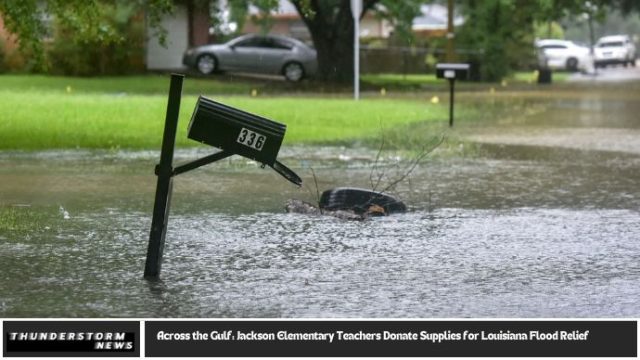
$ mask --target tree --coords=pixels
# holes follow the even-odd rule
[[[173,8],[171,0],[26,0],[0,0],[0,14],[3,18],[7,29],[12,33],[16,35],[21,49],[29,53],[36,65],[42,66],[44,57],[43,44],[42,40],[50,30],[47,25],[49,18],[54,17],[64,28],[72,30],[77,41],[96,41],[109,44],[125,41],[111,23],[105,21],[105,17],[101,15],[100,10],[104,4],[134,6],[140,11],[145,11],[150,26],[155,29],[161,40],[164,41],[167,31],[159,26],[163,15],[171,13]]]
[[[458,46],[472,51],[466,60],[472,63],[477,80],[492,81],[501,81],[512,69],[523,66],[523,62],[533,59],[534,23],[546,13],[547,9],[545,5],[549,0],[466,0],[463,4],[462,9],[465,16],[465,23],[456,37]]]
[[[602,20],[606,15],[606,9],[613,7],[618,7],[628,12],[634,11],[640,11],[640,1],[634,0],[594,0],[590,1],[578,0],[465,0],[461,3],[466,20],[461,32],[458,37],[458,45],[480,51],[469,58],[478,66],[480,79],[490,81],[499,81],[515,68],[521,67],[534,58],[532,54],[536,23],[545,23],[556,22],[567,16],[582,15],[586,13],[595,20]]]
[[[318,55],[318,80],[337,83],[349,83],[353,78],[354,27],[349,0],[290,0],[310,32],[315,47]],[[373,11],[376,15],[392,22],[395,26],[397,34],[411,42],[412,38],[411,25],[413,19],[418,13],[421,0],[363,0],[363,9],[360,18],[364,17],[366,12]],[[232,17],[240,24],[246,16],[246,10],[249,4],[256,6],[260,11],[262,15],[258,20],[261,25],[268,25],[268,13],[279,5],[277,0],[237,0],[230,3],[232,10]]]
[[[349,0],[291,0],[309,30],[318,55],[319,79],[330,82],[346,83],[353,80],[354,25]],[[415,0],[398,1],[394,0],[363,0],[363,9],[360,18],[364,16],[367,11],[374,11],[381,17],[387,18],[396,24],[396,30],[410,41],[411,37],[411,21],[418,14],[421,1]]]

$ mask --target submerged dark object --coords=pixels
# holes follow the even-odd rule
[[[406,212],[406,205],[402,202],[387,194],[364,189],[343,187],[341,188],[330,189],[323,192],[318,206],[300,200],[292,199],[285,204],[285,211],[292,213],[297,213],[311,215],[327,215],[346,220],[364,220],[370,217],[387,215]]]
[[[406,206],[403,202],[396,199],[390,195],[384,193],[358,188],[342,187],[327,190],[322,193],[319,204],[321,209],[330,211],[345,210],[352,211],[357,214],[363,214],[367,213],[381,215],[386,215],[406,212]]]
[[[342,210],[331,211],[329,210],[323,210],[316,206],[307,202],[295,199],[289,199],[285,205],[285,210],[290,213],[294,213],[310,215],[326,215],[331,216],[345,220],[364,220],[369,216],[366,214],[357,214],[352,211]]]

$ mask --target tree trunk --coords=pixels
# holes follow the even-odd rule
[[[317,76],[319,80],[324,81],[338,83],[346,83],[353,81],[354,67],[354,46],[353,35],[353,24],[351,24],[348,31],[330,33],[323,31],[311,31],[313,40],[316,48],[318,61],[318,72]]]
[[[322,81],[337,83],[348,83],[353,80],[354,62],[354,26],[350,8],[350,1],[342,0],[338,3],[324,0],[313,0],[306,4],[301,4],[305,1],[297,0],[292,1],[309,30],[317,52],[318,66],[317,78]]]

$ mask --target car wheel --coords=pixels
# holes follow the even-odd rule
[[[295,62],[290,62],[285,65],[282,72],[285,77],[288,81],[296,82],[301,80],[305,74],[303,66],[299,63]]]
[[[569,58],[566,63],[566,66],[567,70],[572,71],[577,71],[578,67],[578,60],[575,58]]]
[[[199,56],[196,63],[196,67],[198,71],[202,74],[207,75],[212,73],[216,70],[217,66],[217,60],[214,55],[208,54],[204,54]]]

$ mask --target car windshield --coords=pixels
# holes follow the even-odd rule
[[[623,46],[623,42],[619,41],[617,42],[607,42],[601,43],[597,46],[602,48],[609,47],[621,47]]]

